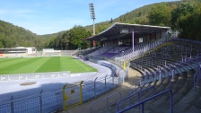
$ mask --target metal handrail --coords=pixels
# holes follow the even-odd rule
[[[148,90],[153,89],[151,88],[155,89],[155,87],[153,86],[151,86],[147,88],[142,90],[141,88],[140,91],[133,94],[128,94],[130,95],[122,99],[117,102],[117,111],[119,111],[120,104],[121,102],[134,96],[134,95],[138,95],[138,100],[140,101],[142,96],[141,93]]]
[[[168,89],[169,90],[165,90],[155,95],[141,101],[126,108],[122,110],[116,112],[118,113],[122,113],[131,109],[137,106],[141,105],[141,113],[144,113],[144,103],[153,99],[164,94],[169,92],[170,94],[170,113],[173,113],[173,97],[172,90]]]
[[[194,93],[196,93],[196,84],[197,84],[198,79],[201,79],[201,68],[200,65],[198,64],[198,66],[197,66],[197,71],[195,72],[195,74],[194,74]],[[200,78],[199,78],[200,77]]]

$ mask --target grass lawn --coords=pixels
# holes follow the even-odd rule
[[[69,71],[72,73],[93,72],[97,72],[97,70],[90,66],[72,57],[68,56],[61,56],[56,57],[42,57],[24,58],[1,58],[0,61],[0,74],[15,74],[30,73],[34,73],[51,72]]]

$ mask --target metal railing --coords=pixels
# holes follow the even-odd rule
[[[153,89],[155,93],[155,88],[156,87],[152,86],[150,87],[149,87],[145,89],[140,89],[140,90],[136,92],[132,91],[128,93],[130,94],[128,96],[124,98],[119,100],[117,103],[117,111],[119,111],[121,103],[128,100],[130,102],[126,103],[130,105],[131,103],[131,99],[132,100],[133,103],[134,101],[132,99],[134,97],[137,95],[137,100],[138,102],[142,100],[142,93],[146,91],[151,91],[149,90]]]
[[[152,56],[149,56],[147,62],[147,58],[144,59],[146,60],[140,61],[143,59],[138,59],[136,63],[133,62],[131,63],[133,67],[137,68],[138,70],[142,72],[142,80],[140,82],[142,85],[148,83],[152,82],[159,79],[170,76],[172,75],[170,71],[167,70],[171,69],[175,69],[175,72],[173,73],[180,73],[186,71],[188,71],[192,69],[194,69],[197,67],[195,66],[199,61],[201,59],[201,55],[197,54],[193,55],[185,49],[185,54],[182,54],[182,59],[183,60],[177,59],[177,61],[170,63],[166,64],[168,63],[166,61],[161,63],[160,62],[156,65],[162,65],[159,75],[155,74],[158,71],[153,71],[156,70],[160,71],[159,70],[159,69],[152,68],[150,69],[155,73],[153,74],[145,74],[149,76],[144,76],[144,73],[149,72],[151,73],[152,72],[148,70],[146,70],[146,66],[152,66],[152,67],[155,65],[150,65],[146,63],[149,62],[151,62]],[[139,63],[142,62],[146,62],[145,66],[144,67]],[[171,48],[164,48],[169,50]],[[164,71],[166,68],[166,72]],[[138,63],[140,64],[135,64]],[[174,47],[173,49],[175,49]],[[181,52],[182,53],[182,49]],[[170,59],[169,57],[168,59]]]
[[[111,69],[112,71],[111,75],[104,75],[106,76],[101,78],[97,77],[92,81],[85,81],[81,83],[77,83],[79,84],[72,86],[74,87],[65,87],[67,88],[63,91],[66,92],[62,94],[64,94],[64,108],[65,110],[72,107],[72,106],[80,104],[83,102],[87,101],[105,93],[110,90],[115,88],[116,87],[124,81],[123,79],[124,79],[121,75],[117,76],[114,76],[114,73],[116,69],[112,64],[109,64],[101,62],[100,64],[107,67]],[[66,95],[67,93],[68,91],[69,92],[68,95]],[[71,93],[73,90],[73,94]],[[82,100],[79,99],[82,98]],[[68,103],[71,102],[71,104]],[[65,106],[67,105],[68,107]],[[79,87],[83,87],[81,88]],[[76,90],[77,88],[77,92]],[[80,89],[80,91],[78,90]],[[81,90],[82,89],[82,92]],[[67,98],[68,97],[70,98]]]
[[[52,92],[44,92],[42,89],[39,94],[29,96],[21,98],[16,98],[13,96],[11,96],[10,100],[5,100],[0,102],[0,113],[45,113],[54,112],[62,109],[62,103],[63,103],[61,90],[56,90]]]
[[[137,45],[136,47],[135,45],[135,51],[130,51],[132,50],[125,51],[125,52],[121,57],[117,58],[115,58],[116,60],[114,61],[119,62],[119,61],[121,62],[125,60],[129,60],[128,61],[133,59],[134,58],[135,58],[143,54],[148,51],[153,49],[161,44],[165,43],[166,42],[172,38],[168,39],[165,35],[164,37],[153,42],[149,42]]]
[[[115,88],[116,87],[123,82],[118,80],[120,79],[118,77],[114,77],[108,76],[107,75],[103,78],[98,78],[98,77],[92,82],[87,82],[83,83],[83,101],[86,101],[90,99],[95,98],[100,95],[110,90]]]
[[[141,109],[141,113],[144,113],[144,103],[153,99],[160,96],[165,94],[166,93],[170,93],[170,113],[173,113],[173,95],[171,90],[169,89],[167,90],[166,90],[154,95],[155,96],[152,96],[141,101],[126,108],[122,110],[120,110],[116,113],[122,113],[127,111],[137,106],[142,106],[140,107]]]
[[[196,58],[192,58],[186,61],[184,61],[176,63],[172,63],[165,66],[164,64],[164,67],[174,70],[174,73],[175,74],[176,74],[180,73],[184,71],[188,71],[192,69],[196,69],[195,65],[200,62],[196,60],[200,59],[200,57],[194,57]],[[173,73],[172,71],[160,71],[160,72],[157,76],[157,72],[155,75],[154,73],[154,76],[149,75],[147,76],[142,75],[142,77],[141,82],[140,80],[141,85],[152,82],[158,80],[159,80],[166,77],[173,76],[175,76],[171,73]],[[162,70],[164,70],[163,68]],[[175,67],[172,67],[173,66]]]
[[[170,40],[174,40],[190,43],[188,42],[199,44],[201,44],[201,41],[188,39],[178,38],[173,38]]]
[[[0,113],[44,113],[55,112],[58,110],[62,110],[64,106],[63,107],[64,100],[66,103],[64,110],[76,105],[79,105],[76,103],[83,104],[81,103],[97,97],[98,96],[116,87],[123,82],[121,80],[120,82],[118,77],[114,77],[108,76],[107,75],[103,78],[96,78],[93,82],[87,81],[81,84],[83,85],[78,85],[73,87],[69,87],[65,88],[65,95],[62,94],[62,90],[61,89],[53,92],[45,92],[41,91],[41,93],[36,95],[32,95],[28,97],[24,97],[20,99],[16,98],[12,96],[10,100],[1,101],[0,104]],[[80,86],[82,86],[82,93],[80,93]]]
[[[201,68],[199,64],[198,63],[196,71],[194,75],[194,94],[196,94],[196,86],[199,81],[200,79],[201,81]]]

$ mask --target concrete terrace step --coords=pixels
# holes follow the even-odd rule
[[[190,108],[186,111],[182,113],[201,113],[201,109],[197,108],[193,106],[190,107],[192,108]]]
[[[162,111],[161,112],[162,109],[165,110],[163,109],[168,109],[169,105],[168,107],[169,103],[168,100],[169,102],[169,94],[166,94],[162,96],[157,98],[157,101],[155,98],[155,101],[150,104],[153,106],[155,106],[154,108],[151,108],[149,107],[151,111],[155,113],[155,112],[160,111],[161,113]],[[184,83],[182,82],[184,81],[179,79],[177,83],[176,83],[172,89],[174,94],[175,91],[177,91],[178,87],[177,88],[178,85]],[[157,106],[160,106],[160,110],[155,111],[156,109],[156,105]]]
[[[154,87],[156,87],[156,92],[159,92],[165,89],[166,89],[166,87],[170,84],[171,80],[171,78],[169,77],[165,77],[167,78],[163,79],[163,83]]]
[[[162,102],[166,102],[163,100],[167,97],[169,97],[169,95],[167,94],[164,95],[156,98],[151,101],[147,102],[146,105],[150,105],[151,106],[147,106],[146,109],[151,110],[149,111],[156,112],[152,110],[156,110],[157,107],[160,106],[161,101]],[[162,86],[160,90],[157,90],[157,93],[161,92],[162,90],[167,89],[165,85],[162,89]],[[175,80],[174,83],[168,84],[171,85],[172,85],[172,87],[176,84],[177,80]],[[157,86],[156,89],[158,89]]]
[[[181,99],[185,97],[193,87],[193,76],[188,74],[187,77],[188,75],[187,80],[183,86],[177,93],[178,94],[174,95],[174,104],[178,103]]]
[[[188,76],[187,80],[182,88],[180,89],[175,93],[173,99],[174,97],[173,101],[175,105],[176,103],[176,106],[174,106],[174,112],[179,113],[185,112],[184,111],[186,109],[188,109],[184,107],[187,105],[189,104],[183,104],[178,105],[177,103],[182,103],[182,99],[185,102],[187,101],[184,99],[183,98],[186,96],[184,95],[189,95],[189,92],[193,85],[191,84],[193,83],[192,76],[190,77]],[[165,103],[163,107],[161,104],[156,104],[154,102],[151,104],[152,110],[148,105],[148,107],[151,112],[158,113],[164,112],[165,113],[169,113],[169,105],[167,102],[165,106]],[[162,101],[165,102],[170,100],[169,99],[168,97],[166,101]],[[154,111],[155,109],[153,108],[157,108],[157,110],[158,111]],[[160,105],[160,108],[158,108],[156,107]],[[192,94],[191,97],[194,97]],[[161,102],[162,100],[160,97]],[[201,103],[199,104],[196,105],[200,105]],[[176,84],[175,86],[177,86]],[[183,111],[181,111],[182,109]]]
[[[191,88],[191,90],[189,90],[189,92],[178,102],[174,105],[174,112],[179,113],[185,112],[187,110],[192,106],[188,103],[193,101],[195,97],[194,92],[194,88]]]
[[[199,83],[199,85],[197,87],[196,92],[194,92],[194,100],[188,103],[190,104],[190,105],[195,107],[199,109],[201,109],[201,83]]]

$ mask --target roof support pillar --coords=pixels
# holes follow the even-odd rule
[[[134,53],[134,30],[132,30],[132,50]]]
[[[96,47],[96,41],[94,39],[92,42],[92,46],[95,47]]]

